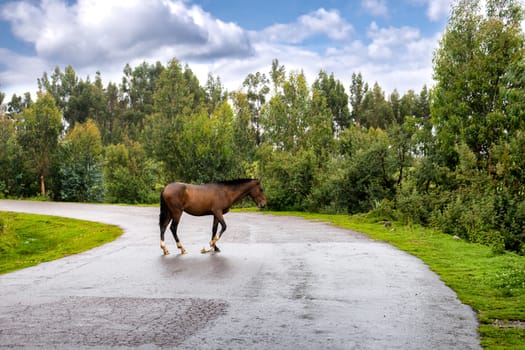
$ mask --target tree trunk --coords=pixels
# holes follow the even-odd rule
[[[45,184],[44,177],[42,174],[40,178],[41,195],[43,197],[45,197]]]

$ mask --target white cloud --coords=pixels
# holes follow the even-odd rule
[[[426,16],[432,21],[439,21],[447,18],[450,13],[451,5],[454,0],[409,0],[414,4],[427,6]]]
[[[284,65],[287,71],[302,70],[305,74],[310,84],[316,79],[320,69],[334,74],[337,79],[341,80],[348,92],[353,72],[361,72],[365,80],[370,84],[377,82],[389,94],[396,88],[401,94],[411,89],[419,92],[423,85],[432,86],[432,54],[438,42],[438,35],[429,38],[423,37],[418,28],[408,27],[390,27],[384,28],[380,27],[375,23],[371,23],[368,32],[369,42],[364,42],[359,40],[349,41],[341,45],[335,45],[328,48],[323,52],[312,52],[298,46],[284,43],[263,42],[253,43],[254,55],[248,59],[223,59],[207,65],[190,65],[200,79],[205,79],[208,71],[216,75],[230,77],[230,82],[223,80],[228,89],[235,90],[240,88],[243,80],[249,73],[259,72],[269,74],[271,61],[276,58]]]
[[[365,37],[359,40],[352,25],[336,10],[319,9],[306,14],[289,23],[272,25],[258,32],[247,32],[236,24],[221,21],[199,7],[182,0],[151,0],[146,2],[138,0],[79,0],[74,6],[63,0],[44,0],[37,5],[33,1],[27,0],[0,6],[0,16],[10,22],[14,34],[35,48],[37,57],[24,57],[5,49],[0,49],[0,91],[19,94],[36,89],[36,79],[46,71],[51,74],[56,65],[63,68],[70,63],[80,77],[92,76],[100,70],[104,83],[121,81],[123,66],[128,62],[133,67],[144,61],[151,63],[158,61],[166,65],[173,57],[187,63],[204,85],[209,72],[219,77],[228,90],[238,90],[247,74],[258,72],[268,73],[273,59],[277,58],[287,71],[303,70],[310,84],[314,82],[320,70],[333,73],[348,90],[352,72],[361,72],[368,83],[377,81],[387,93],[397,88],[401,93],[410,89],[419,89],[424,84],[431,85],[432,55],[438,37],[425,38],[416,27],[381,27],[373,22],[369,27]],[[314,51],[299,45],[307,39],[327,39]]]
[[[362,0],[361,3],[362,8],[366,11],[374,16],[381,17],[388,17],[388,9],[386,4],[386,0]]]
[[[425,43],[425,40],[421,36],[419,29],[412,27],[402,27],[398,28],[394,27],[384,28],[379,28],[375,22],[371,23],[368,33],[368,37],[371,39],[371,43],[368,48],[369,52],[369,57],[374,60],[381,60],[390,59],[392,56],[392,52],[396,51],[400,55],[395,58],[397,60],[410,54],[407,49],[409,45],[413,45],[415,43]]]
[[[310,37],[321,34],[333,40],[342,41],[349,39],[353,31],[353,27],[341,17],[338,11],[334,10],[327,10],[322,8],[299,17],[296,22],[285,24],[276,24],[265,29],[259,33],[252,33],[254,40],[298,44]]]
[[[428,2],[428,7],[427,14],[430,20],[435,21],[437,21],[447,17],[449,15],[451,4],[451,0],[427,0]]]
[[[45,60],[43,60],[37,57],[30,57],[19,55],[5,48],[0,48],[0,67],[5,67],[5,69],[0,70],[0,91],[5,93],[6,95],[4,102],[8,102],[13,94],[21,95],[26,92],[30,92],[36,90],[36,80],[44,71],[49,69],[48,65]]]
[[[97,61],[104,62],[142,55],[164,46],[178,49],[192,57],[221,55],[244,55],[251,50],[249,41],[245,32],[235,24],[223,22],[213,18],[199,7],[188,7],[184,1],[168,0],[163,1],[117,0],[113,1],[101,0],[79,0],[75,5],[69,5],[62,0],[44,0],[38,5],[25,1],[8,3],[3,9],[2,16],[12,23],[14,35],[27,42],[33,44],[38,55],[59,62],[84,65]]]

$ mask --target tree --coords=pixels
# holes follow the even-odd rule
[[[318,164],[319,170],[327,160],[332,157],[335,150],[334,128],[333,117],[334,119],[333,110],[330,106],[326,96],[324,92],[316,88],[314,83],[311,95],[312,95],[308,113],[309,114],[308,119],[309,119],[306,134],[306,148],[313,150],[315,152]]]
[[[219,77],[215,77],[209,72],[205,88],[206,93],[206,97],[208,112],[211,115],[215,110],[217,108],[227,99],[227,94],[223,86]]]
[[[270,74],[274,89],[274,94],[276,94],[281,91],[284,82],[286,78],[286,71],[284,65],[280,65],[278,59],[273,59],[272,62]]]
[[[112,106],[118,107],[119,112],[111,115],[112,123],[117,126],[113,132],[116,138],[114,143],[118,143],[123,142],[126,136],[139,141],[141,132],[143,130],[146,116],[154,113],[155,109],[154,97],[160,77],[165,68],[159,61],[154,64],[149,64],[145,62],[132,69],[128,63],[123,70],[124,75],[117,98],[115,98],[115,91],[108,86],[107,92],[112,94],[107,97],[112,99]],[[115,101],[120,100],[121,108]]]
[[[106,201],[117,203],[146,203],[151,202],[153,193],[155,202],[158,200],[158,192],[154,191],[157,178],[154,169],[156,164],[152,160],[147,158],[145,151],[139,142],[128,139],[123,143],[108,146],[105,150],[104,184]]]
[[[264,73],[257,72],[257,73],[248,75],[243,82],[243,87],[247,89],[246,94],[250,105],[251,115],[251,123],[253,124],[255,132],[255,140],[258,147],[261,143],[261,127],[260,122],[261,118],[262,108],[265,105],[267,96],[269,92],[268,82],[269,82]],[[278,73],[275,78],[281,75]]]
[[[227,103],[223,103],[210,118],[204,110],[200,115],[195,115],[190,119],[185,121],[179,134],[170,147],[179,155],[179,159],[175,160],[168,158],[174,174],[180,179],[187,182],[203,183],[242,176],[241,163],[234,152],[235,148],[233,137],[233,112]]]
[[[402,124],[395,123],[390,127],[388,131],[393,151],[395,155],[395,161],[398,171],[397,185],[401,187],[405,175],[406,177],[405,171],[411,164],[411,160],[413,152],[414,142],[413,137],[417,129],[417,122],[415,117],[411,116],[406,116]]]
[[[26,193],[28,186],[34,179],[34,174],[26,168],[27,162],[23,161],[24,157],[20,146],[17,141],[16,126],[16,121],[7,115],[0,112],[0,169],[3,169],[0,172],[0,197],[12,195],[33,195],[33,192]]]
[[[92,119],[98,123],[104,124],[104,117],[106,105],[105,96],[100,75],[97,74],[95,83],[91,83],[89,77],[85,80],[80,80],[69,98],[64,116],[65,120],[70,124],[70,127],[74,127],[75,123],[85,123],[88,119]]]
[[[89,119],[84,123],[77,123],[74,127],[64,138],[60,144],[60,155],[61,161],[59,167],[60,184],[59,189],[59,199],[67,201],[74,201],[83,202],[90,201],[97,202],[103,200],[104,196],[102,176],[102,152],[103,148],[102,144],[100,131],[93,120]]]
[[[284,151],[293,153],[297,151],[306,144],[306,137],[307,130],[311,127],[311,123],[309,110],[310,106],[310,94],[304,73],[293,73],[289,74],[288,79],[283,83],[282,92],[272,97],[267,107],[265,107],[261,123],[264,130],[264,141]]]
[[[362,73],[352,73],[352,82],[350,88],[350,95],[351,117],[354,123],[362,124],[364,120],[361,114],[362,110],[362,105],[365,95],[368,91],[368,84],[363,81]]]
[[[238,153],[240,158],[246,162],[251,162],[255,159],[256,145],[255,130],[253,125],[251,122],[251,107],[246,94],[241,92],[235,92],[230,95],[232,101],[234,112],[234,124],[233,128],[234,140],[236,148],[236,152]]]
[[[330,207],[334,210],[343,210],[349,213],[368,212],[384,199],[392,200],[396,191],[394,175],[396,168],[396,162],[387,133],[380,129],[351,126],[343,131],[338,139],[341,146],[341,155],[332,159],[327,169],[330,169],[330,173],[320,175],[323,180],[318,187],[316,196],[323,201],[324,206]]]
[[[406,112],[401,109],[401,105],[402,101],[398,92],[395,88],[394,90],[391,94],[389,100],[392,111],[393,118],[394,122],[401,123],[402,123],[405,116],[404,113]]]
[[[490,153],[491,145],[499,143],[505,138],[513,134],[515,127],[516,110],[507,97],[509,88],[523,91],[524,85],[523,77],[512,74],[523,67],[524,55],[524,38],[521,30],[522,10],[518,2],[513,0],[487,0],[486,13],[481,13],[480,2],[462,0],[456,2],[439,47],[434,54],[434,78],[437,82],[434,92],[434,102],[432,107],[433,123],[436,128],[448,166],[454,167],[453,144],[463,142],[477,155],[480,168],[490,169],[492,164]]]
[[[127,102],[129,109],[142,114],[142,117],[152,113],[154,109],[154,95],[156,90],[158,79],[165,68],[159,61],[155,65],[145,62],[132,69],[128,63],[124,69],[124,76],[122,80],[121,89],[123,95],[123,99]]]
[[[317,90],[326,100],[326,105],[331,112],[334,131],[340,131],[350,126],[351,121],[351,117],[348,105],[349,98],[342,83],[334,77],[333,73],[328,76],[327,72],[321,71],[317,79],[313,85],[313,89]]]
[[[78,88],[79,80],[72,66],[68,65],[65,69],[63,73],[57,65],[50,79],[46,71],[41,78],[37,79],[39,91],[43,92],[47,92],[51,94],[55,100],[55,102],[67,121],[71,124],[69,113],[69,107],[70,98],[76,94],[78,94]]]
[[[19,117],[18,143],[22,146],[26,155],[36,172],[39,178],[42,196],[46,196],[45,179],[49,172],[50,162],[56,151],[58,143],[58,138],[62,130],[61,114],[51,94],[39,92],[37,101],[32,105],[21,113]]]
[[[391,106],[385,98],[385,94],[377,82],[376,82],[371,90],[368,90],[365,94],[360,107],[360,111],[359,124],[365,127],[378,128],[385,130],[393,121],[393,114]]]
[[[190,182],[204,182],[229,177],[236,173],[238,163],[234,153],[235,146],[233,140],[233,112],[226,101],[216,107],[211,116],[208,112],[205,90],[200,87],[197,79],[188,67],[183,71],[179,63],[174,59],[160,76],[157,90],[154,97],[156,113],[149,117],[145,133],[147,149],[156,159],[164,164],[168,177]]]
[[[7,114],[13,118],[16,115],[21,113],[26,109],[30,107],[33,103],[30,93],[26,92],[22,98],[22,96],[18,96],[15,94],[13,94],[11,99],[9,103],[8,101],[7,108]]]
[[[197,79],[188,67],[184,70],[176,59],[172,59],[166,68],[161,72],[156,85],[155,93],[153,97],[154,103],[154,111],[159,113],[170,121],[175,121],[178,117],[183,118],[187,118],[194,114],[198,114],[204,107],[204,100],[205,92],[198,84]]]

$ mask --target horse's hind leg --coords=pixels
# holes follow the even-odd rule
[[[212,233],[211,237],[210,246],[216,252],[220,252],[220,250],[216,244],[217,240],[220,238],[217,234],[218,224],[219,222],[216,216],[214,216],[213,224],[212,229]]]
[[[170,229],[176,242],[177,246],[177,248],[179,248],[181,252],[181,254],[186,254],[186,250],[181,244],[177,234],[177,229],[182,213],[182,211],[174,213],[172,222],[171,223]]]
[[[214,219],[212,231],[212,238],[210,242],[210,247],[214,249],[215,252],[220,252],[220,250],[216,244],[216,243],[220,238],[226,229],[226,224],[222,215],[223,214],[219,215],[214,215]],[[218,224],[220,223],[221,225],[221,230],[219,234],[217,234]]]
[[[161,212],[159,217],[160,237],[160,246],[163,251],[164,255],[168,255],[169,251],[166,247],[164,240],[165,235],[165,231],[172,218],[168,208],[167,207],[161,195]]]

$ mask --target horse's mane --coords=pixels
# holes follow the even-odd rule
[[[256,179],[246,178],[242,178],[240,179],[226,180],[215,182],[217,184],[223,185],[234,186],[244,184],[251,181],[255,180]]]

